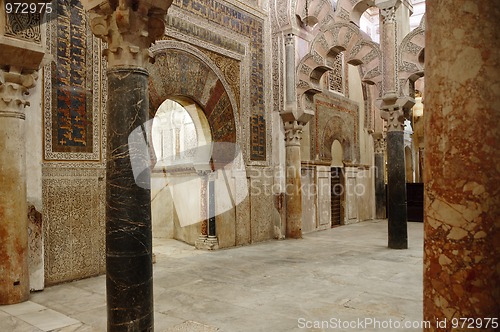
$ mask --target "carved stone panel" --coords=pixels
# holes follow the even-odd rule
[[[5,13],[6,20],[5,31],[5,36],[9,37],[39,44],[42,42],[40,25],[41,15],[38,13],[16,13]]]
[[[44,238],[45,280],[47,285],[98,275],[105,272],[105,172],[104,168],[87,169],[43,167],[43,199],[44,213],[43,234]]]

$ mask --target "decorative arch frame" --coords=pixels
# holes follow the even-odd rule
[[[356,3],[356,0],[350,1],[343,1],[341,0],[343,6],[352,6],[350,12],[350,21],[354,23],[358,26],[360,25],[360,19],[363,14],[368,8],[376,6],[375,5],[375,1],[373,0],[358,0]]]
[[[342,118],[337,116],[334,116],[325,124],[325,128],[331,128],[331,130],[325,129],[320,146],[320,158],[325,160],[332,161],[331,149],[332,145],[335,140],[339,141],[342,147],[343,151],[343,161],[352,162],[355,158],[353,139],[350,135],[348,131],[345,130],[346,127],[345,122]]]
[[[424,76],[424,64],[423,59],[425,52],[425,14],[421,20],[419,26],[406,35],[400,45],[398,55],[398,74],[400,85],[400,92],[401,96],[406,96],[413,94],[412,83]]]
[[[281,31],[288,28],[297,27],[297,23],[295,19],[295,12],[296,4],[298,0],[271,0],[270,3],[271,23],[274,31]]]
[[[295,10],[297,20],[302,23],[302,26],[306,26],[310,29],[314,29],[317,30],[334,20],[335,13],[330,0],[302,0],[297,0]],[[307,1],[307,8],[306,5],[306,1]]]
[[[230,126],[229,130],[234,130],[235,137],[229,141],[233,143],[243,144],[242,140],[241,125],[239,117],[239,108],[234,93],[225,78],[222,72],[210,58],[194,47],[186,43],[172,40],[162,40],[155,43],[150,49],[155,59],[161,55],[171,51],[183,52],[199,63],[194,65],[199,69],[205,67],[204,72],[207,76],[201,76],[203,79],[194,80],[187,75],[183,75],[185,80],[184,85],[177,89],[169,90],[165,86],[165,80],[169,80],[169,77],[162,77],[163,72],[156,70],[150,71],[150,101],[150,113],[154,113],[162,102],[168,98],[173,97],[187,97],[198,103],[204,111],[214,136],[214,122],[206,112],[222,101],[217,99],[217,94],[222,95],[226,93],[229,105],[222,105],[231,107],[231,120],[226,116],[221,120],[226,122],[221,125],[225,125],[232,121],[235,124]],[[162,90],[159,92],[156,86]],[[213,137],[215,142],[217,137]]]

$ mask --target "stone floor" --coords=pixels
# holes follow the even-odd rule
[[[211,252],[198,251],[187,245],[173,240],[157,240],[153,249],[158,258],[154,268],[155,308],[155,331],[227,331],[231,332],[256,331],[352,331],[421,331],[422,328],[409,329],[404,324],[418,325],[422,319],[422,265],[423,223],[409,223],[409,250],[390,250],[386,247],[387,237],[387,221],[375,220],[336,228],[306,235],[302,240],[272,241],[249,246]],[[0,331],[11,332],[68,331],[106,331],[105,277],[101,276],[48,288],[41,292],[32,294],[29,302],[10,306],[0,306]]]

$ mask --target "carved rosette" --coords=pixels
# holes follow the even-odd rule
[[[165,27],[165,16],[168,8],[172,1],[167,1],[157,2],[149,0],[134,1],[130,0],[121,0],[119,1],[104,1],[98,6],[90,9],[91,17],[91,28],[93,33],[107,43],[108,47],[103,54],[108,59],[108,68],[119,67],[139,67],[144,68],[151,57],[149,48],[154,41],[160,38],[164,35]],[[156,7],[158,3],[162,8]]]
[[[405,119],[403,110],[400,108],[392,108],[390,109],[381,111],[381,117],[387,121],[387,132],[398,131],[404,131],[404,121]]]
[[[21,119],[25,119],[24,108],[30,104],[27,100],[28,93],[28,89],[34,87],[37,77],[37,72],[31,71],[24,72],[21,68],[10,66],[0,67],[0,117],[12,117]]]
[[[285,146],[300,146],[300,142],[302,138],[302,131],[304,124],[304,123],[297,121],[290,121],[284,123],[285,135]]]

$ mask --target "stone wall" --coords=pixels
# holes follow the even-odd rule
[[[69,4],[58,3],[46,24],[46,48],[53,60],[43,68],[43,95],[42,108],[43,134],[41,138],[44,147],[39,150],[43,155],[40,186],[42,190],[45,281],[48,285],[97,275],[105,272],[105,195],[106,111],[107,87],[104,64],[101,58],[102,47],[101,42],[92,35],[89,28],[87,15],[77,0]]]

